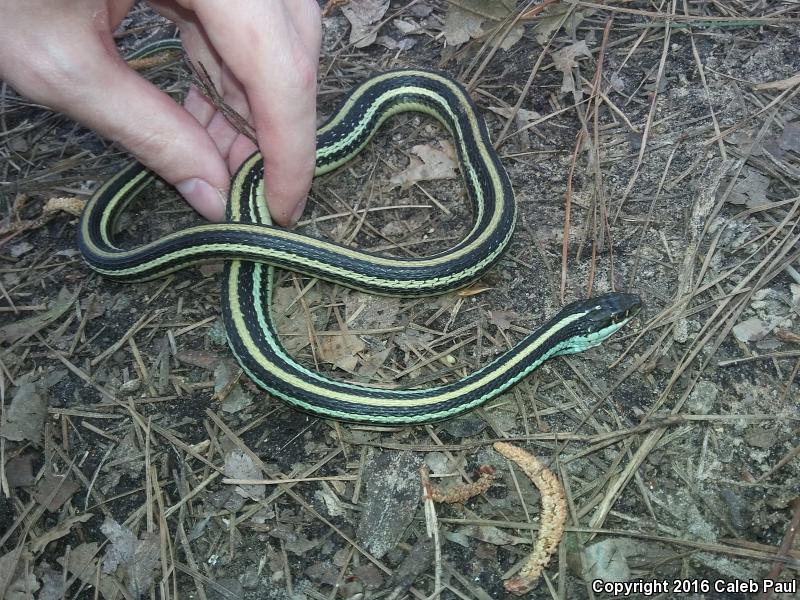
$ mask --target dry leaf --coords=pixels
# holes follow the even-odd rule
[[[565,14],[572,9],[572,5],[565,3],[552,3],[545,7],[541,13],[537,18],[533,29],[536,40],[540,45],[544,46],[550,38],[557,30]],[[584,18],[584,13],[580,12],[573,12],[564,23],[564,28],[573,37],[578,26]]]
[[[301,306],[297,299],[297,291],[292,288],[284,287],[273,290],[273,298],[272,315],[277,329],[280,335],[280,341],[289,354],[295,354],[309,345],[309,327]],[[319,298],[319,292],[315,289],[307,291],[304,297],[307,304],[315,304]]]
[[[121,565],[124,569],[123,579],[129,592],[137,599],[146,593],[154,580],[160,552],[158,534],[145,532],[139,540],[130,529],[123,527],[108,516],[100,528],[110,542],[102,566],[103,573],[112,573]]]
[[[425,33],[425,29],[417,23],[400,19],[394,19],[393,24],[402,34],[407,35],[419,35]]]
[[[83,523],[93,518],[94,514],[90,513],[84,513],[66,519],[62,522],[42,535],[32,540],[30,544],[30,550],[33,554],[37,554],[43,550],[49,543],[65,536],[71,531],[73,525],[77,523]]]
[[[766,337],[774,327],[775,323],[769,323],[755,316],[737,324],[733,327],[732,331],[737,340],[741,342],[756,342]]]
[[[34,245],[29,242],[25,241],[17,244],[14,244],[9,247],[9,255],[13,258],[18,258],[29,252],[34,249]]]
[[[48,470],[45,475],[38,483],[34,491],[32,492],[33,496],[39,504],[45,505],[49,512],[56,512],[63,504],[67,502],[78,489],[78,486],[71,477],[63,475],[57,475]]]
[[[515,2],[492,0],[461,0],[458,4],[449,4],[443,29],[444,36],[448,46],[457,46],[475,38],[483,36],[485,32],[490,31],[498,25],[505,25],[506,20],[510,18],[515,6]],[[520,40],[524,32],[523,24],[518,24],[501,39],[497,37],[502,49],[507,50]]]
[[[415,583],[422,573],[429,569],[434,558],[434,543],[433,539],[423,535],[418,537],[415,543],[401,563],[395,570],[387,587],[391,587],[392,591],[392,597],[397,598],[406,597],[406,591]]]
[[[320,359],[350,373],[355,373],[358,362],[357,353],[364,351],[367,347],[362,340],[356,336],[347,333],[343,333],[339,335],[330,335],[322,336],[319,346],[319,355]]]
[[[443,31],[447,45],[452,46],[458,46],[474,38],[477,38],[483,35],[482,25],[485,19],[481,16],[461,9],[454,4],[449,4],[445,20]]]
[[[0,429],[0,436],[12,441],[19,441],[28,440],[38,446],[42,446],[44,425],[48,407],[46,386],[43,381],[39,379],[21,385],[14,394],[10,406],[6,409],[5,422]]]
[[[389,0],[351,0],[348,4],[342,7],[342,12],[351,24],[350,43],[357,48],[364,48],[374,43],[377,37],[378,29],[376,25],[384,16],[389,6]]]
[[[399,298],[386,296],[377,296],[355,293],[348,293],[344,300],[346,312],[346,321],[349,328],[362,330],[367,329],[376,329],[389,327],[397,323],[401,307],[401,302]]]
[[[249,454],[235,450],[225,454],[225,459],[223,471],[227,478],[235,479],[257,480],[265,478],[263,472]],[[254,500],[259,500],[265,497],[266,486],[259,484],[241,484],[234,488],[237,494],[245,498],[250,498]]]
[[[99,572],[97,565],[98,543],[91,542],[82,544],[72,549],[68,555],[68,562],[65,566],[64,557],[58,557],[56,561],[70,573],[79,579],[87,586],[93,587],[98,585],[98,591],[103,598],[110,598],[118,596],[117,585],[114,578]]]
[[[518,24],[508,31],[504,28],[502,31],[502,37],[498,39],[500,48],[506,51],[510,50],[513,46],[521,40],[525,31],[524,25]]]
[[[514,321],[519,319],[519,314],[513,311],[504,311],[499,310],[495,311],[489,311],[489,322],[496,326],[499,330],[504,332],[509,329]]]
[[[330,489],[324,488],[313,493],[316,499],[325,505],[327,515],[333,517],[341,517],[346,515],[346,511],[340,500]]]
[[[374,377],[378,370],[382,368],[391,353],[391,347],[383,347],[378,343],[379,349],[369,351],[362,359],[362,363],[358,370],[358,375],[363,378],[370,379]]]
[[[466,526],[459,529],[460,533],[486,543],[502,546],[530,543],[530,539],[511,535],[493,526]]]
[[[514,119],[515,123],[518,127],[522,127],[531,123],[539,120],[542,118],[541,114],[535,111],[521,108],[514,113]],[[510,107],[496,107],[492,106],[488,109],[506,119],[510,117],[513,111]]]
[[[174,358],[179,362],[188,365],[197,367],[211,371],[226,360],[219,354],[203,350],[186,350],[178,352]]]
[[[304,574],[317,583],[330,586],[336,586],[339,578],[339,570],[335,566],[328,562],[315,562],[304,570]]]
[[[32,463],[36,456],[34,453],[27,453],[22,455],[16,456],[8,461],[5,465],[5,474],[10,488],[32,486],[35,482],[35,478],[33,474],[33,468]]]
[[[637,556],[637,551],[641,553],[641,548],[636,548],[636,544],[629,539],[613,539],[609,538],[588,546],[584,550],[585,555],[583,576],[587,581],[594,580],[617,581],[629,581],[631,577],[631,571],[627,561],[628,556]]]
[[[744,205],[751,207],[759,206],[768,203],[766,196],[767,189],[770,183],[770,179],[761,173],[753,169],[747,168],[745,177],[738,179],[735,184],[729,196],[728,200],[731,204]]]
[[[400,186],[403,190],[418,182],[441,179],[454,179],[457,175],[457,164],[455,160],[455,150],[449,141],[441,140],[438,148],[428,144],[415,145],[412,149],[412,153],[416,155],[411,157],[408,167],[390,178],[390,189]]]
[[[376,43],[392,51],[404,51],[416,46],[416,40],[409,38],[404,38],[398,41],[388,36],[378,36],[376,39]]]
[[[413,353],[428,346],[434,338],[433,334],[415,329],[408,329],[395,337],[395,342],[402,351],[406,352]]]
[[[5,600],[28,600],[33,597],[31,593],[38,591],[40,586],[34,574],[30,571],[27,576],[23,572],[14,580],[9,583],[5,590],[5,594],[1,597]]]
[[[0,328],[0,343],[12,344],[17,341],[28,337],[39,331],[57,319],[67,311],[73,303],[75,299],[75,295],[71,294],[64,288],[62,288],[50,309],[35,316],[13,322]]]
[[[221,578],[211,581],[209,587],[207,597],[214,598],[214,600],[243,600],[244,596],[244,588],[239,580],[233,577],[221,577]]]
[[[563,75],[561,93],[564,94],[577,91],[573,75],[572,70],[577,64],[576,59],[581,56],[586,56],[590,58],[591,54],[584,39],[578,42],[555,52],[552,55],[555,66]]]
[[[21,545],[10,552],[0,557],[0,597],[7,600],[27,600],[31,597],[28,592],[36,592],[39,588],[38,583],[32,573],[28,578],[24,574],[24,570],[21,564],[21,557],[23,546]]]
[[[253,400],[252,396],[244,391],[238,382],[242,371],[238,366],[233,364],[228,361],[222,361],[214,370],[214,387],[215,397],[222,400],[221,405],[222,410],[228,413],[235,413],[252,404]]]
[[[384,579],[383,573],[375,566],[370,563],[362,564],[354,569],[353,570],[353,575],[368,589],[377,590],[383,585]]]
[[[62,600],[67,597],[66,592],[67,582],[60,571],[52,567],[44,561],[39,567],[38,571],[42,584],[41,588],[37,596],[37,600]]]

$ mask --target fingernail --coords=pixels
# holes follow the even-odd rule
[[[222,221],[225,217],[226,203],[221,191],[204,180],[197,178],[191,178],[181,182],[176,185],[176,189],[190,204],[190,205],[202,215],[212,221]]]
[[[301,217],[304,211],[306,204],[307,200],[303,199],[295,208],[290,220],[290,227],[294,227]]]

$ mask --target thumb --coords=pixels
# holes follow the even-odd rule
[[[229,185],[230,176],[226,164],[217,147],[202,125],[181,106],[129,68],[119,56],[107,50],[99,42],[89,65],[84,63],[79,81],[67,81],[65,86],[57,86],[61,91],[50,104],[106,137],[118,142],[141,162],[176,187],[183,197],[203,216],[214,221],[223,220],[225,212],[225,199]]]

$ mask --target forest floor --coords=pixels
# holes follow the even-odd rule
[[[301,414],[257,388],[235,363],[225,341],[219,310],[221,265],[214,263],[136,285],[118,284],[89,271],[76,248],[76,215],[98,184],[131,160],[124,151],[84,127],[0,88],[0,595],[9,598],[444,598],[487,599],[508,597],[504,584],[527,558],[540,526],[540,494],[531,482],[492,447],[500,439],[535,454],[561,480],[567,505],[566,533],[532,594],[541,598],[605,598],[592,581],[668,581],[661,597],[753,597],[713,586],[741,580],[796,581],[800,575],[800,409],[800,6],[795,2],[545,2],[352,0],[324,17],[318,107],[321,123],[353,86],[377,72],[400,67],[440,69],[463,83],[476,101],[515,190],[519,213],[512,245],[489,274],[466,290],[418,300],[377,297],[282,271],[277,278],[274,309],[282,342],[303,365],[345,380],[408,387],[455,381],[490,361],[571,300],[614,290],[638,293],[646,308],[607,343],[582,354],[551,360],[503,396],[465,416],[433,425],[387,428],[343,424]],[[316,178],[299,232],[395,256],[424,256],[446,249],[468,233],[471,216],[447,132],[428,116],[400,115],[391,120],[360,155],[337,172]],[[199,217],[163,185],[155,185],[119,222],[127,247],[201,221]],[[436,535],[429,539],[420,476],[425,464],[436,487],[453,489],[475,480],[475,468],[490,464],[499,476],[488,490],[464,502],[426,507]],[[168,22],[138,4],[116,35],[123,53],[175,33]],[[161,88],[181,96],[194,78],[180,58],[142,71]]]

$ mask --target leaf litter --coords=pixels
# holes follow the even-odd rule
[[[534,450],[565,484],[573,528],[544,573],[571,597],[582,597],[588,581],[646,572],[658,576],[796,578],[797,463],[796,402],[800,368],[798,347],[797,193],[796,7],[780,1],[746,11],[730,2],[682,7],[547,3],[373,2],[355,27],[336,8],[326,19],[320,90],[321,113],[328,114],[351,85],[386,67],[427,67],[459,77],[478,105],[517,192],[519,219],[510,252],[468,293],[421,300],[374,298],[295,275],[277,274],[274,313],[283,344],[307,367],[351,381],[396,385],[449,383],[482,366],[570,299],[614,288],[637,291],[648,305],[640,321],[598,349],[549,363],[492,404],[456,420],[424,427],[383,429],[330,423],[299,414],[258,390],[231,362],[219,323],[219,266],[125,287],[88,275],[74,249],[74,215],[98,181],[121,166],[122,156],[89,133],[8,92],[3,114],[4,167],[15,194],[4,195],[0,320],[0,477],[1,585],[17,595],[128,597],[147,586],[165,599],[179,596],[313,597],[420,594],[484,599],[505,596],[504,581],[542,524],[535,488],[503,467],[503,481],[472,499],[437,510],[437,542],[427,538],[416,460],[436,454],[435,484],[474,485],[474,465],[492,461],[488,445],[507,436]],[[439,180],[405,173],[410,157],[430,168],[412,147],[441,151],[444,132],[418,117],[394,117],[357,159],[316,183],[300,230],[402,258],[430,255],[452,246],[468,232],[470,216],[450,163]],[[124,242],[194,224],[193,214],[156,189],[124,221]],[[132,577],[120,561],[113,575],[101,572],[109,541],[94,523],[109,516],[122,525],[121,546],[160,542],[152,568]],[[165,26],[155,14],[138,10],[120,31],[120,44],[131,49]],[[31,374],[45,377],[55,364],[66,375],[36,390],[47,404],[13,402]],[[418,503],[408,509],[372,490],[382,479],[403,481]],[[176,91],[188,80],[178,64],[146,74]],[[368,502],[403,515],[396,525],[378,518],[357,529]],[[374,464],[374,453],[412,457],[393,468]],[[68,187],[73,211],[50,210]],[[222,479],[260,480],[256,489]]]

